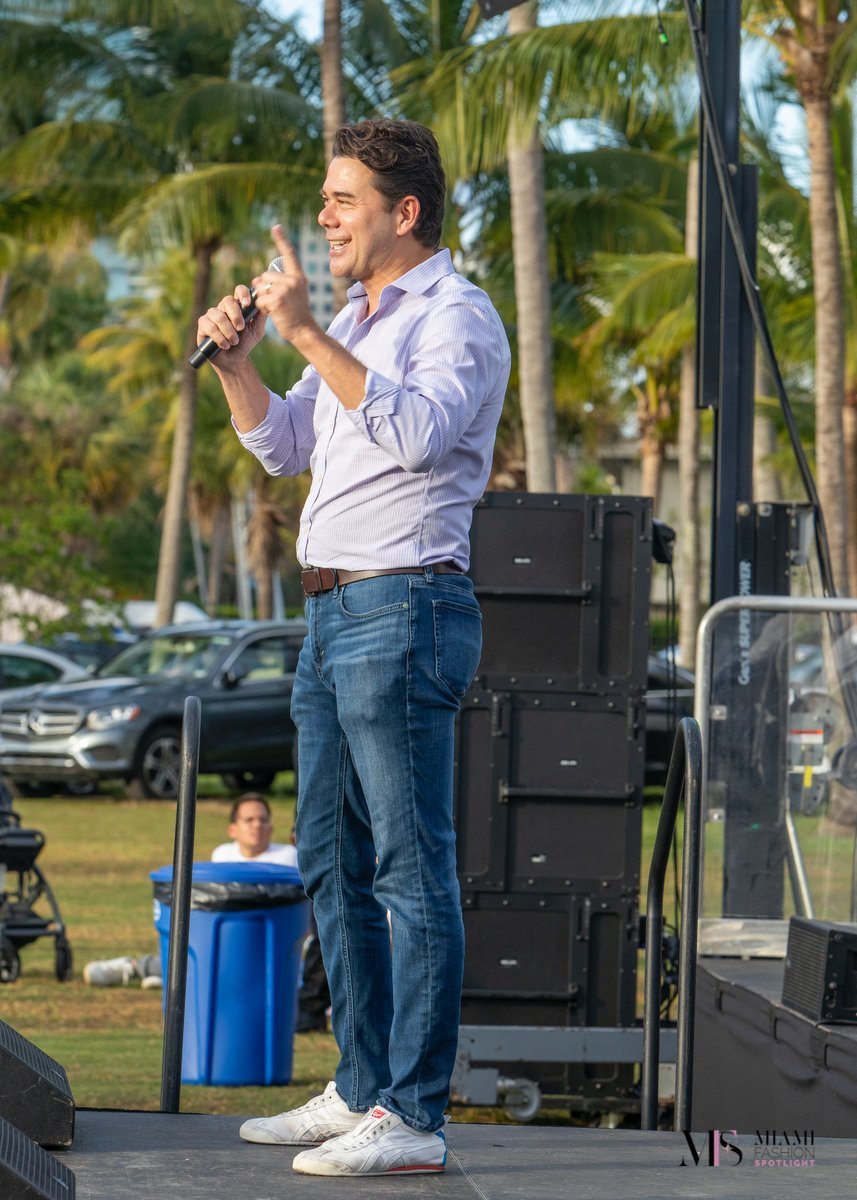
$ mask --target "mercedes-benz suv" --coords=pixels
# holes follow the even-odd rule
[[[14,790],[57,790],[57,785],[82,792],[104,780],[125,780],[130,794],[145,798],[173,799],[178,793],[181,721],[186,696],[195,694],[201,702],[200,772],[220,774],[231,787],[267,787],[278,771],[291,769],[294,734],[289,708],[297,658],[306,630],[303,619],[279,621],[214,621],[163,627],[127,647],[81,682],[19,690],[0,700],[0,771]]]

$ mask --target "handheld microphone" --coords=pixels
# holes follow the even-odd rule
[[[211,337],[207,337],[197,347],[188,361],[195,369],[199,369],[205,362],[209,362],[220,352],[221,348]],[[251,303],[244,311],[245,322],[252,320],[257,314],[258,310],[255,303],[256,297],[255,289],[250,288]],[[281,257],[276,257],[269,265],[268,270],[283,272],[283,261]]]

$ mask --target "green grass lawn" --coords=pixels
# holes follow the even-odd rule
[[[159,1108],[163,1025],[161,990],[141,990],[137,981],[126,987],[96,988],[85,985],[80,972],[88,960],[157,952],[158,942],[153,923],[151,870],[172,862],[175,815],[174,805],[123,800],[116,794],[87,799],[16,800],[23,824],[43,831],[47,841],[38,861],[57,897],[74,951],[74,978],[62,984],[55,980],[52,938],[42,938],[21,951],[22,974],[16,983],[0,988],[0,1017],[64,1065],[78,1106],[153,1110]],[[182,1088],[183,1111],[236,1113],[278,1111],[304,1099],[328,1081],[338,1056],[331,1035],[309,1034],[296,1037],[293,1081],[286,1088]],[[195,859],[208,859],[213,846],[225,839],[230,799],[215,780],[202,779],[197,809]],[[281,786],[271,796],[276,836],[286,841],[293,822],[294,799],[289,775],[280,775]]]
[[[124,987],[97,988],[84,984],[81,971],[88,960],[157,952],[158,941],[153,922],[150,871],[172,863],[175,816],[174,804],[125,800],[116,792],[90,799],[27,799],[14,802],[24,825],[43,831],[47,840],[38,862],[57,898],[74,954],[74,978],[59,984],[54,975],[53,939],[42,938],[21,950],[22,975],[15,983],[0,987],[0,1017],[64,1066],[77,1107],[158,1110],[162,1063],[163,997],[161,990],[142,990],[137,980]],[[181,1110],[187,1113],[263,1114],[283,1111],[320,1092],[332,1077],[339,1053],[330,1033],[312,1033],[295,1036],[292,1082],[286,1087],[226,1087],[181,1086]],[[218,779],[201,778],[197,808],[194,859],[207,860],[214,845],[225,840],[230,801]],[[294,799],[291,774],[283,774],[270,794],[276,839],[286,840],[293,823]],[[505,1120],[501,1109],[456,1109],[456,1119]],[[545,1120],[564,1118],[544,1112]]]
[[[63,984],[54,979],[53,940],[44,937],[21,951],[22,974],[16,983],[0,987],[0,1017],[65,1066],[78,1106],[156,1110],[159,1106],[162,1046],[162,992],[141,989],[137,981],[127,987],[97,988],[84,985],[81,972],[87,960],[156,952],[158,945],[152,917],[152,887],[148,872],[171,863],[176,809],[169,803],[127,801],[118,791],[90,799],[29,799],[15,802],[24,824],[43,831],[47,841],[38,862],[57,895],[74,953],[74,978]],[[296,1035],[293,1078],[289,1087],[212,1088],[183,1085],[182,1111],[247,1114],[281,1111],[320,1091],[331,1077],[338,1055],[331,1034]],[[197,808],[195,859],[207,860],[214,845],[225,839],[230,799],[218,780],[202,777]],[[286,841],[293,822],[294,800],[291,775],[280,775],[271,796],[276,837]],[[831,846],[818,836],[817,852],[811,850],[808,867],[813,878],[820,862],[835,858],[837,882],[850,878],[851,838]],[[641,907],[645,907],[647,869],[659,810],[651,801],[644,810]],[[456,1119],[504,1120],[500,1109],[455,1110]],[[673,871],[669,869],[664,910],[668,924],[674,920]],[[801,817],[801,840],[812,848],[815,834]],[[717,862],[717,844],[708,843],[709,867]],[[643,976],[641,954],[637,989],[641,1013]],[[717,888],[716,868],[706,877],[706,890]],[[567,1119],[567,1114],[556,1117],[543,1109],[539,1120]],[[709,826],[706,837],[716,839],[720,831]]]

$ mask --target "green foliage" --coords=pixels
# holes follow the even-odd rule
[[[54,978],[50,939],[41,938],[21,951],[22,974],[16,983],[2,988],[3,1019],[65,1066],[77,1106],[157,1111],[159,1102],[163,1020],[161,991],[143,991],[135,980],[126,987],[96,988],[83,984],[82,968],[89,960],[156,952],[158,944],[152,921],[152,891],[149,872],[171,862],[175,820],[174,805],[151,802],[131,802],[114,795],[93,799],[37,799],[15,802],[25,825],[45,832],[46,844],[39,861],[57,897],[74,951],[74,978],[60,985]],[[331,1033],[296,1037],[293,1081],[288,1087],[182,1088],[182,1111],[241,1114],[282,1111],[320,1092],[332,1076],[339,1055]],[[213,846],[224,839],[230,800],[216,779],[202,776],[196,817],[195,860],[206,860]],[[291,774],[283,774],[275,782],[271,798],[276,836],[283,837],[292,825],[294,800]],[[640,895],[645,901],[647,874],[659,812],[654,801],[644,810]],[[499,1109],[454,1109],[455,1120],[504,1121]],[[553,1117],[543,1109],[538,1120],[569,1122],[568,1113]],[[669,872],[665,911],[671,912],[674,897]],[[843,852],[851,847],[849,839],[841,839]],[[683,826],[678,820],[679,845]]]
[[[60,597],[69,610],[69,617],[58,624],[38,615],[21,618],[25,637],[34,638],[58,628],[75,627],[82,619],[82,602],[98,594],[103,579],[93,566],[92,556],[93,540],[99,536],[92,526],[91,512],[84,500],[85,486],[80,472],[65,472],[53,490],[47,493],[20,480],[14,496],[5,486],[0,497],[0,525],[3,529],[3,580],[18,589],[26,589],[51,597]],[[2,611],[3,601],[0,597],[0,616],[9,615]]]
[[[211,303],[271,257],[267,229],[274,216],[287,222],[315,209],[322,165],[319,53],[295,27],[253,0],[85,0],[37,5],[11,0],[0,13],[0,385],[0,504],[10,512],[24,496],[33,510],[26,536],[82,568],[65,574],[46,563],[26,565],[27,577],[125,594],[150,594],[193,296],[194,248],[212,256]],[[505,140],[514,124],[538,122],[543,133],[558,434],[583,460],[578,486],[595,491],[610,488],[596,464],[599,445],[627,426],[641,400],[675,399],[678,355],[693,339],[694,266],[683,254],[688,162],[695,150],[696,101],[684,12],[678,0],[661,4],[670,46],[661,46],[653,12],[626,13],[617,0],[572,0],[547,15],[562,21],[511,38],[499,19],[483,22],[475,0],[343,0],[344,59],[349,117],[387,113],[429,122],[441,141],[455,202],[448,207],[445,240],[495,300],[515,343],[516,323]],[[815,300],[812,287],[807,196],[792,182],[772,129],[782,103],[795,101],[793,82],[776,57],[745,118],[744,151],[761,169],[759,278],[800,421],[811,439]],[[264,502],[271,542],[260,554],[289,556],[306,483],[270,479],[237,446],[214,374],[200,371],[189,496],[205,542],[232,497],[252,491]],[[847,281],[856,278],[853,180],[853,111],[847,91],[838,87],[834,127]],[[147,264],[141,290],[107,308],[104,271],[83,248],[106,231]],[[267,338],[255,355],[264,378],[283,388],[303,369],[290,350]],[[516,362],[498,443],[500,456],[517,453],[521,438]],[[773,35],[781,2],[745,5],[750,28]],[[848,80],[855,52],[844,37],[835,62],[838,80]],[[850,374],[857,372],[857,341],[849,339]],[[660,414],[658,430],[671,437],[673,418]],[[21,556],[9,558],[10,570],[25,572]],[[185,578],[194,576],[188,549]]]

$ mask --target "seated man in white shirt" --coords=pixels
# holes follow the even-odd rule
[[[245,793],[235,801],[230,812],[230,821],[227,832],[231,841],[218,845],[213,851],[210,859],[214,862],[244,862],[249,861],[293,866],[297,866],[297,854],[295,845],[272,842],[273,829],[271,808],[266,799],[259,793]]]
[[[271,840],[273,831],[271,808],[267,800],[259,793],[245,793],[232,804],[227,832],[231,840],[216,847],[211,856],[212,862],[261,862],[297,867],[297,851],[293,844],[276,843]],[[141,979],[143,988],[157,988],[162,986],[162,967],[160,954],[146,954],[134,957],[128,955],[113,959],[87,963],[83,971],[84,982],[94,986],[127,985],[132,979]],[[312,1028],[326,1028],[326,1020],[322,1013],[321,1022]]]

